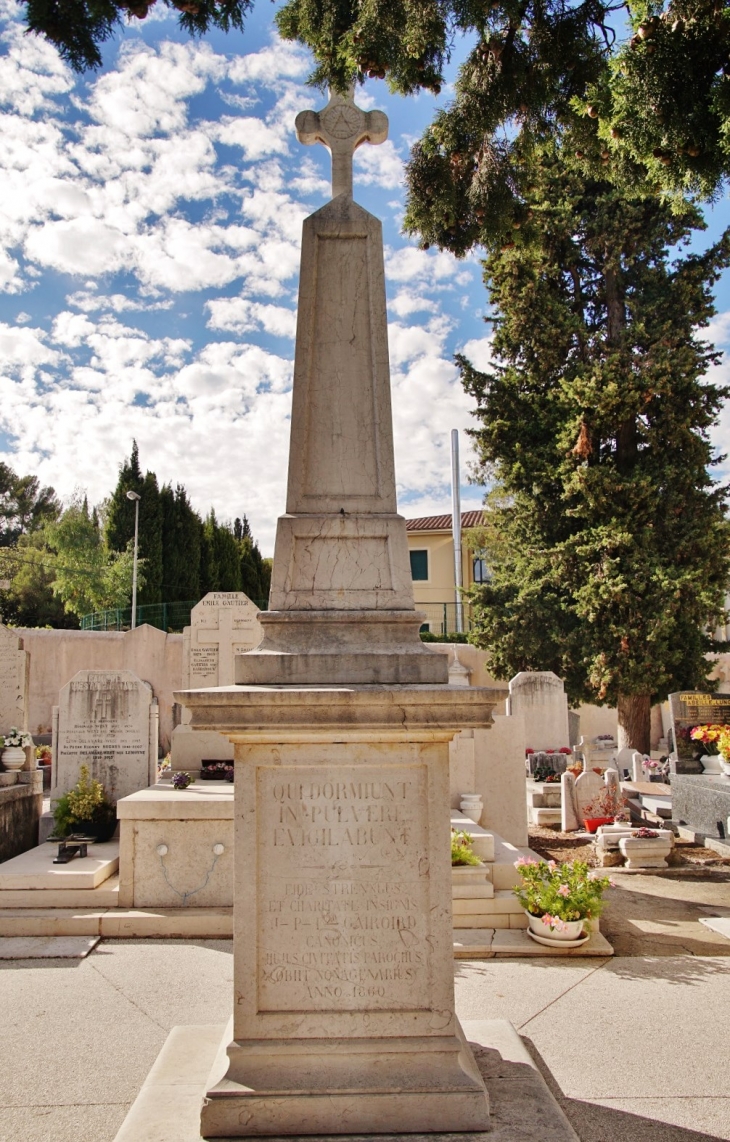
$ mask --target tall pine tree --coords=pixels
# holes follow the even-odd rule
[[[722,615],[730,565],[730,529],[724,513],[728,493],[707,475],[714,456],[707,435],[728,392],[704,376],[718,356],[696,334],[714,314],[711,286],[730,259],[730,245],[726,238],[702,255],[678,256],[677,246],[703,225],[690,204],[675,213],[656,199],[631,197],[604,181],[586,179],[578,162],[547,145],[530,159],[531,207],[537,220],[528,242],[492,252],[484,266],[495,314],[494,367],[482,373],[460,358],[464,384],[476,401],[480,426],[474,434],[483,469],[495,481],[483,536],[493,578],[474,592],[477,642],[490,650],[492,669],[503,679],[522,669],[551,669],[564,678],[571,701],[617,705],[622,743],[648,751],[650,705],[677,689],[707,685],[709,634]]]
[[[116,487],[107,504],[105,536],[107,545],[111,550],[120,552],[125,551],[130,540],[134,539],[135,521],[135,502],[127,498],[127,491],[131,490],[140,495],[139,508],[139,557],[145,560],[145,582],[138,593],[138,605],[154,604],[165,601],[163,594],[163,539],[162,535],[163,511],[156,475],[149,471],[142,477],[137,444],[134,440],[130,459],[122,464]]]

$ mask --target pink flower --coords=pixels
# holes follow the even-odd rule
[[[564,884],[559,886],[558,890],[558,894],[564,897],[568,897],[570,894],[570,889],[568,885]]]
[[[548,863],[548,867],[552,870],[554,870],[557,866],[557,862],[551,859]]]
[[[514,867],[519,868],[526,866],[535,865],[539,863],[531,858],[520,857],[515,863],[514,861]]]
[[[554,922],[554,918],[550,914],[546,913],[541,917],[542,923],[546,926],[553,926]]]

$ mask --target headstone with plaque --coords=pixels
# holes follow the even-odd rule
[[[59,704],[53,711],[53,771],[51,795],[55,802],[77,784],[81,765],[87,766],[91,778],[102,783],[107,796],[112,802],[153,784],[156,778],[159,712],[151,687],[131,671],[82,670],[60,690]]]
[[[259,609],[244,592],[210,592],[191,610],[191,624],[183,630],[183,689],[233,685],[235,657],[258,646],[263,636],[263,631],[257,617]],[[229,761],[233,759],[233,748],[226,738],[213,731],[194,731],[190,725],[190,712],[184,708],[180,724],[174,727],[171,740],[171,770],[199,771],[204,760]]]
[[[722,694],[712,694],[695,691],[671,693],[669,698],[673,744],[674,748],[670,761],[671,772],[679,774],[701,774],[703,770],[701,759],[703,751],[702,746],[690,738],[691,730],[698,725],[721,724],[730,725],[730,695]]]

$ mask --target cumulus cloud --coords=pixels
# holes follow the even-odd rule
[[[7,448],[1,457],[20,472],[33,472],[67,497],[80,485],[94,502],[107,495],[135,437],[143,460],[164,481],[184,481],[197,508],[232,517],[246,512],[266,554],[272,551],[276,516],[284,509],[301,221],[330,196],[325,151],[298,145],[292,126],[298,110],[323,103],[304,83],[312,62],[304,50],[275,38],[242,56],[216,51],[206,42],[167,42],[164,25],[125,37],[102,74],[77,79],[49,44],[23,35],[15,4],[0,0],[7,18],[0,54],[0,289],[23,297],[15,324],[0,325],[0,432]],[[447,255],[419,250],[396,239],[387,253],[387,276],[393,287],[390,334],[399,494],[410,515],[448,505],[448,431],[468,424],[470,410],[452,363],[454,320],[445,307],[475,279],[471,268]],[[403,185],[404,135],[391,114],[391,139],[381,147],[361,147],[354,157],[364,205],[389,221],[386,194]],[[357,93],[361,106],[377,105],[368,91]]]

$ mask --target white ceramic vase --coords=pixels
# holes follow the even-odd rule
[[[5,769],[12,772],[21,770],[25,764],[26,756],[25,750],[19,746],[7,746],[3,749],[1,760]]]
[[[483,802],[480,794],[463,793],[461,796],[460,807],[462,814],[477,824],[479,823],[483,809]]]
[[[720,765],[722,773],[726,775],[726,776],[730,776],[730,761],[726,760],[721,754],[720,757]]]
[[[573,921],[563,922],[561,930],[544,923],[542,917],[537,917],[526,911],[529,927],[532,932],[538,936],[558,942],[575,941],[581,937],[585,921],[581,919]]]
[[[720,774],[723,772],[722,765],[722,756],[718,754],[716,755],[706,755],[700,758],[704,773],[713,774]]]

